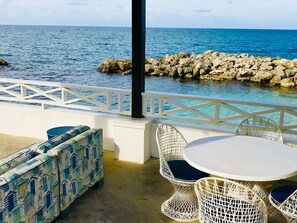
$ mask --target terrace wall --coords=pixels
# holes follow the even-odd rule
[[[44,109],[40,107],[31,105],[25,105],[9,103],[0,103],[0,133],[21,136],[38,138],[46,140],[47,138],[46,131],[51,128],[56,126],[83,125],[87,125],[93,128],[103,128],[103,146],[105,150],[110,150],[115,151],[115,158],[117,159],[139,163],[144,163],[150,156],[154,157],[158,157],[158,151],[155,136],[155,132],[157,128],[161,123],[157,123],[152,119],[133,119],[127,116],[123,116],[97,112],[72,110],[59,108],[54,108]],[[230,132],[222,132],[207,128],[195,128],[181,125],[177,127],[189,142],[195,139],[207,136],[214,135],[230,134]]]

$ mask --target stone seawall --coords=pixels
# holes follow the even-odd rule
[[[186,79],[203,80],[214,80],[218,81],[229,80],[251,81],[252,82],[265,83],[273,85],[279,85],[285,87],[295,87],[297,84],[297,59],[289,60],[287,59],[267,57],[258,57],[250,56],[247,54],[230,54],[215,52],[210,50],[200,54],[190,54],[186,52],[181,52],[175,55],[166,55],[165,57],[157,59],[148,58],[146,59],[145,70],[146,75],[151,76],[163,76],[178,77]],[[96,68],[103,73],[120,73],[125,75],[132,73],[132,65],[131,60],[111,59],[107,59]]]

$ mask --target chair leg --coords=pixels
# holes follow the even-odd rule
[[[193,185],[189,186],[176,186],[175,184],[175,192],[173,196],[164,202],[163,203],[161,207],[161,210],[163,214],[172,219],[177,221],[184,222],[198,220],[198,201],[196,195],[194,191]]]

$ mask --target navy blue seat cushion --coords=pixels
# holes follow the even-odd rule
[[[196,169],[190,165],[184,160],[172,160],[167,162],[173,174],[176,179],[192,181],[195,181],[201,178],[210,176],[208,174],[197,169]]]
[[[274,199],[280,203],[284,202],[296,189],[297,191],[297,186],[290,185],[290,186],[288,185],[284,185],[286,186],[281,186],[276,188],[271,191],[271,195]]]

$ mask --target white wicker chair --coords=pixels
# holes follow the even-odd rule
[[[197,181],[194,188],[198,199],[199,211],[199,219],[201,223],[265,223],[268,221],[266,204],[259,195],[248,187],[233,181],[221,178],[207,177]]]
[[[194,183],[201,178],[209,175],[196,169],[189,165],[184,159],[183,154],[183,150],[187,142],[178,130],[172,126],[168,125],[160,125],[155,133],[159,151],[160,165],[160,174],[165,178],[169,180],[175,189],[175,193],[161,205],[161,210],[163,214],[172,219],[178,221],[189,221],[198,220],[198,204],[194,189]]]
[[[297,223],[297,186],[295,185],[293,186],[280,186],[272,190],[269,195],[269,199],[272,205],[278,210],[282,213],[287,220],[288,223]]]
[[[274,121],[270,119],[265,117],[256,116],[254,117],[248,118],[244,120],[239,124],[235,133],[235,135],[245,135],[259,137],[268,139],[283,143],[283,139],[282,134],[278,126]]]

